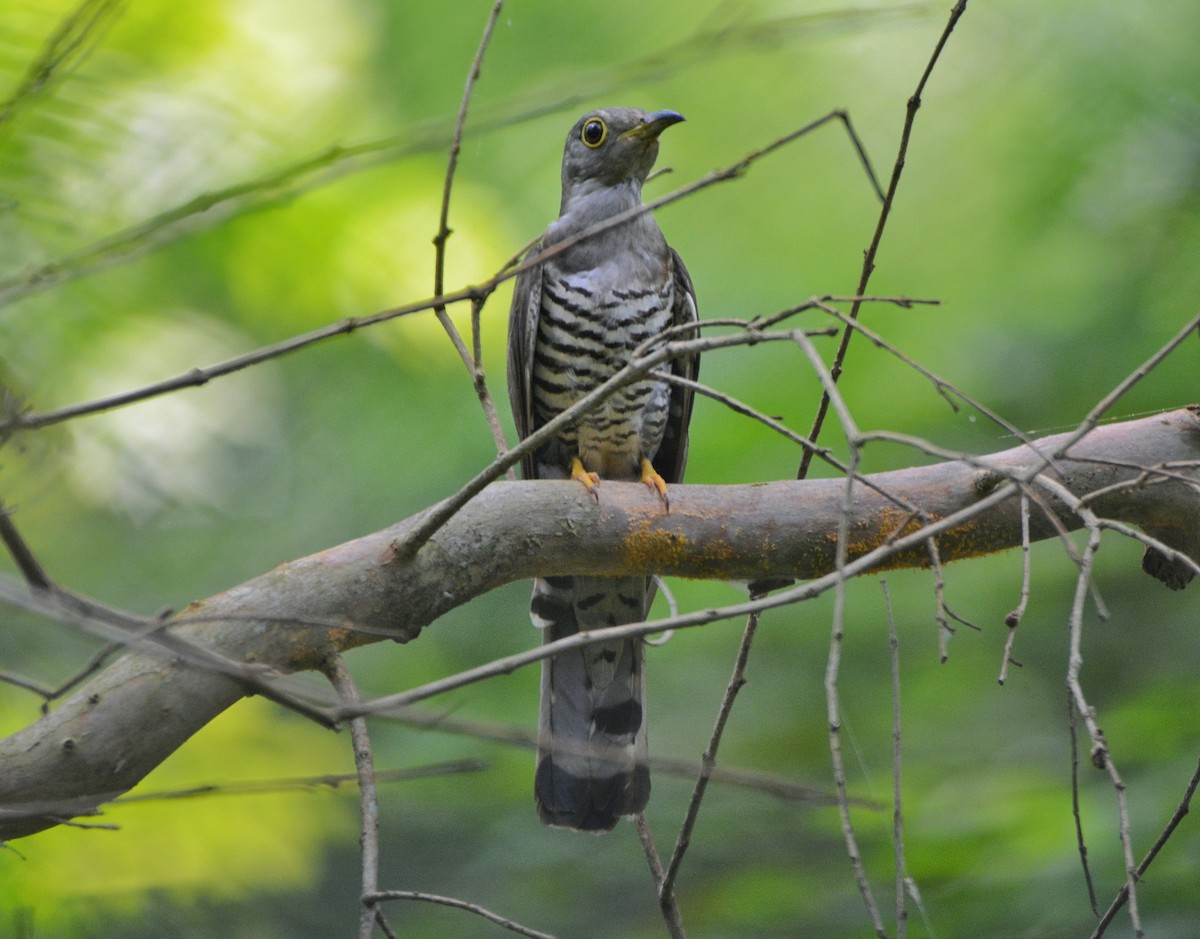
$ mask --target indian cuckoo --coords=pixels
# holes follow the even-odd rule
[[[526,437],[614,375],[641,349],[648,352],[670,340],[694,337],[698,309],[689,273],[649,212],[576,242],[517,276],[510,319],[508,373],[510,399],[519,436]],[[641,812],[649,796],[642,640],[629,639],[586,646],[543,662],[535,797],[540,817],[546,824],[587,831],[609,831],[620,817]],[[683,479],[692,389],[666,380],[667,373],[695,380],[699,358],[693,354],[675,359],[624,387],[557,433],[521,462],[525,479],[576,479],[598,498],[601,479],[646,482],[667,509],[667,485]],[[642,187],[657,157],[661,132],[684,119],[677,112],[611,108],[587,113],[568,133],[563,160],[561,212],[530,253],[530,257],[640,204]],[[647,577],[552,576],[535,579],[530,616],[547,643],[581,631],[645,621],[655,589]]]

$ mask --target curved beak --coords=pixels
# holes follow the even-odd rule
[[[622,134],[621,138],[630,138],[652,140],[656,139],[667,128],[685,120],[684,116],[676,111],[668,110],[662,110],[647,114],[644,122]]]

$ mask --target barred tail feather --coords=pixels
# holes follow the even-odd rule
[[[621,816],[636,814],[646,806],[650,790],[644,705],[643,642],[639,639],[599,644],[563,653],[543,662],[535,796],[540,818],[549,825],[596,832],[610,830]],[[531,611],[533,622],[544,630],[544,641],[550,642],[581,631],[644,620],[650,594],[645,578],[552,577],[535,580]]]

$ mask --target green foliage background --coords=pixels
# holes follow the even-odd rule
[[[82,4],[105,24],[71,54],[58,79],[16,95],[70,3],[2,0],[0,21],[0,151],[0,366],[9,397],[40,411],[135,387],[329,323],[431,295],[437,213],[451,122],[490,3],[287,0]],[[1068,428],[1194,314],[1200,283],[1199,6],[1183,3],[975,1],[948,45],[926,93],[872,291],[941,299],[938,308],[867,308],[864,320],[904,351],[1030,432]],[[74,589],[148,615],[239,583],[279,563],[383,527],[451,493],[495,452],[461,364],[434,318],[423,314],[337,339],[194,390],[9,439],[0,451],[0,495],[54,579]],[[608,103],[677,108],[689,121],[664,136],[658,196],[838,106],[848,109],[882,177],[891,169],[908,98],[942,28],[949,5],[766,3],[513,0],[502,12],[477,91],[453,196],[446,285],[482,282],[556,215],[562,133],[586,107]],[[1072,828],[1065,676],[1072,566],[1057,543],[1035,547],[1033,593],[1007,686],[995,682],[1021,576],[1016,553],[948,569],[947,602],[981,630],[960,629],[939,666],[930,574],[889,575],[901,640],[908,870],[921,894],[909,935],[1083,936],[1093,927]],[[304,937],[349,934],[358,893],[356,796],[345,789],[110,806],[102,820],[119,831],[59,828],[0,851],[0,935]],[[599,840],[541,829],[531,810],[529,753],[378,721],[372,728],[381,768],[482,756],[486,771],[384,787],[382,886],[458,895],[564,937],[663,935],[647,872],[631,826]],[[705,317],[767,314],[818,293],[851,293],[879,210],[845,137],[831,126],[762,161],[748,175],[660,211],[659,221],[692,270]],[[1114,539],[1102,551],[1096,580],[1112,616],[1087,622],[1084,680],[1129,787],[1136,844],[1144,851],[1175,807],[1197,757],[1195,589],[1172,595],[1139,573],[1137,547]],[[678,886],[690,936],[858,936],[869,934],[833,811],[714,786]],[[766,616],[722,760],[831,790],[823,684],[831,603],[825,600]],[[348,741],[255,699],[238,705],[191,741],[137,791],[352,770]],[[373,645],[350,656],[365,692],[388,693],[531,645],[526,585],[517,583],[455,611],[410,646]],[[876,580],[851,587],[841,684],[853,795],[887,804],[892,788],[887,620]],[[740,633],[737,623],[683,633],[650,654],[651,748],[662,756],[696,758],[703,748]],[[953,413],[927,382],[880,350],[856,342],[842,385],[861,427],[897,430],[979,453],[1014,442],[969,409]],[[691,481],[727,483],[794,477],[800,453],[762,427],[700,400],[693,423]],[[707,357],[704,380],[807,431],[818,393],[798,350],[752,348]],[[1194,936],[1200,919],[1200,837],[1186,821],[1142,886],[1142,909],[1155,937]],[[0,667],[54,685],[93,654],[94,640],[8,610],[0,634]],[[190,201],[313,158],[315,170],[188,217],[141,242],[144,252],[92,266],[91,246]],[[527,670],[432,701],[433,712],[534,727],[537,670]],[[1102,907],[1122,880],[1113,794],[1106,778],[1083,769],[1080,803]],[[1196,401],[1197,345],[1193,340],[1116,406],[1116,417]],[[855,813],[876,895],[891,906],[891,812]],[[492,935],[497,929],[451,909],[392,908],[408,936]],[[482,316],[489,381],[502,406],[506,286]],[[649,818],[667,848],[691,786],[657,777]],[[11,732],[37,717],[38,699],[0,684],[0,730]],[[685,607],[731,601],[729,586],[685,583],[675,587]],[[868,471],[924,461],[898,446],[867,449]],[[65,278],[43,290],[28,274],[65,258]],[[331,148],[380,141],[355,161]]]

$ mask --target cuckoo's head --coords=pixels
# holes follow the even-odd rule
[[[631,184],[638,193],[657,157],[659,134],[668,127],[684,120],[681,114],[668,110],[650,112],[629,108],[607,108],[590,112],[579,120],[570,131],[565,146],[562,174],[564,195],[578,187],[613,187]]]

